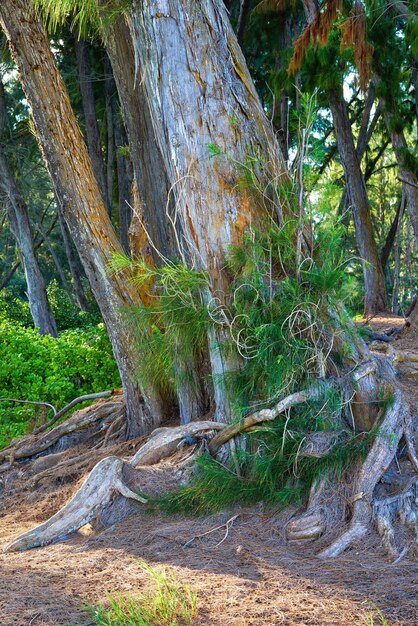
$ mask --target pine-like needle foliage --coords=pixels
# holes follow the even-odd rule
[[[125,12],[132,6],[132,0],[105,0],[103,3],[96,0],[32,0],[32,4],[42,17],[49,30],[53,33],[58,28],[65,23],[70,23],[71,29],[76,27],[81,36],[96,35],[102,33],[116,17]]]

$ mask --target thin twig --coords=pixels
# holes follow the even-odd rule
[[[183,545],[183,549],[190,545],[194,540],[202,538],[225,527],[226,527],[226,532],[223,538],[215,547],[217,547],[223,543],[227,537],[229,532],[229,529],[233,523],[240,515],[239,513],[232,517],[224,523],[220,525],[201,534],[197,535],[193,537]]]

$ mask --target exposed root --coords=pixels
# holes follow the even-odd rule
[[[53,419],[47,422],[35,430],[33,434],[38,434],[44,432],[58,421],[68,412],[78,404],[88,401],[98,399],[110,397],[114,395],[121,395],[122,392],[119,390],[110,390],[101,392],[83,395],[74,399],[68,404],[64,407],[58,411],[54,411],[54,415]]]
[[[123,478],[124,472],[134,478],[138,475],[134,468],[140,465],[151,465],[174,453],[181,441],[198,433],[219,430],[225,427],[221,424],[209,421],[201,421],[173,428],[161,428],[154,431],[148,442],[141,447],[129,463],[117,457],[108,457],[102,460],[94,467],[81,487],[67,504],[50,519],[33,530],[18,537],[6,547],[6,551],[15,550],[23,550],[52,543],[61,540],[91,521],[101,528],[115,518],[119,521],[130,511],[124,505],[123,498],[146,504],[146,499],[134,493]],[[91,458],[91,451],[74,459],[63,462],[38,474],[34,479],[36,483],[59,470],[71,466],[77,467],[79,463]],[[116,494],[123,496],[122,502],[114,499]],[[108,509],[119,508],[119,514]]]
[[[124,461],[116,457],[107,457],[96,465],[81,487],[67,504],[48,520],[34,529],[20,536],[6,546],[5,551],[20,551],[39,546],[43,546],[66,537],[91,521],[103,507],[108,505],[117,492],[127,498],[143,503],[147,501],[132,491],[122,480]]]
[[[290,395],[283,399],[270,409],[263,409],[250,415],[240,422],[223,428],[209,443],[209,450],[212,455],[215,455],[219,448],[234,437],[250,430],[255,426],[261,423],[274,420],[277,416],[296,405],[318,397],[320,393],[319,388],[313,388],[305,391],[301,391]]]
[[[35,456],[51,448],[64,438],[82,430],[86,430],[98,422],[116,418],[125,410],[122,396],[120,399],[114,401],[102,402],[77,412],[67,420],[46,433],[41,433],[37,435],[33,435],[13,444],[0,452],[0,460],[8,459],[12,462],[16,460],[28,458]]]
[[[133,467],[141,465],[151,465],[156,463],[175,452],[179,443],[184,439],[188,437],[192,437],[198,433],[208,431],[223,431],[226,426],[217,422],[207,421],[201,421],[199,422],[193,422],[174,428],[159,428],[153,431],[150,438],[147,443],[139,449],[130,462]]]
[[[335,541],[328,547],[319,553],[319,558],[331,558],[339,555],[355,540],[359,539],[366,533],[372,518],[372,503],[375,486],[391,463],[397,451],[399,443],[404,431],[404,427],[409,416],[408,407],[405,402],[404,397],[400,389],[395,389],[393,406],[389,407],[379,429],[379,432],[362,466],[354,483],[353,498],[353,510],[349,528]]]

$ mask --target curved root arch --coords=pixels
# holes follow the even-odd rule
[[[396,524],[402,524],[417,540],[418,534],[418,521],[417,493],[418,485],[417,458],[411,409],[387,357],[369,353],[370,359],[362,363],[351,372],[351,394],[358,405],[349,409],[356,414],[356,421],[380,420],[377,434],[365,460],[345,485],[344,497],[349,498],[350,519],[347,529],[317,556],[327,558],[337,556],[354,542],[364,536],[373,520],[391,558],[396,560],[402,557],[409,548],[406,539],[399,547],[394,528]],[[319,397],[322,388],[318,386],[289,395],[270,409],[264,409],[247,417],[239,423],[226,426],[217,422],[207,421],[193,422],[176,428],[157,428],[129,462],[115,457],[105,458],[95,466],[79,490],[66,505],[45,523],[17,538],[7,546],[6,550],[22,550],[58,541],[76,531],[88,522],[100,521],[101,513],[110,507],[117,507],[121,500],[145,503],[146,499],[135,492],[141,485],[140,467],[154,464],[173,454],[184,443],[196,443],[202,438],[208,442],[208,451],[214,455],[227,443],[261,423],[271,421],[285,411],[299,404]],[[312,488],[306,511],[289,522],[286,529],[288,539],[298,541],[316,539],[327,532],[336,519],[336,510],[341,524],[347,507],[336,505],[336,499],[329,497],[330,492],[338,487],[321,480]],[[402,441],[408,457],[408,472],[396,494],[377,493],[376,485],[382,488],[383,478],[390,483],[390,471]],[[393,398],[381,415],[376,416],[375,410],[377,393],[382,384],[393,391]],[[51,434],[47,433],[35,442],[37,448],[51,442]],[[33,448],[26,441],[20,452],[24,458]],[[326,452],[333,443],[320,441]],[[135,490],[128,483],[134,473]],[[319,444],[313,435],[310,447]]]

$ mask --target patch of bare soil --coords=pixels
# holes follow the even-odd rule
[[[141,559],[154,566],[168,566],[199,595],[199,617],[195,625],[226,626],[298,625],[311,626],[367,626],[373,607],[379,606],[390,626],[412,626],[418,624],[416,597],[418,574],[416,564],[406,559],[395,565],[389,565],[375,536],[371,536],[338,559],[323,562],[312,555],[320,549],[319,542],[302,547],[285,544],[283,532],[285,519],[259,507],[254,509],[238,509],[202,519],[180,517],[169,518],[147,513],[140,509],[123,523],[100,532],[94,532],[90,527],[64,543],[22,553],[0,554],[0,626],[54,626],[68,624],[82,626],[91,623],[84,604],[105,602],[109,594],[141,592],[150,583],[140,566]],[[2,548],[12,538],[46,519],[60,507],[78,487],[80,476],[68,475],[46,481],[30,490],[30,464],[3,475],[0,497],[0,543]],[[157,493],[174,487],[175,465],[169,460],[156,466],[143,468],[144,492]],[[130,454],[131,443],[103,450],[103,456],[111,454]],[[73,455],[79,454],[80,450],[73,449]]]

